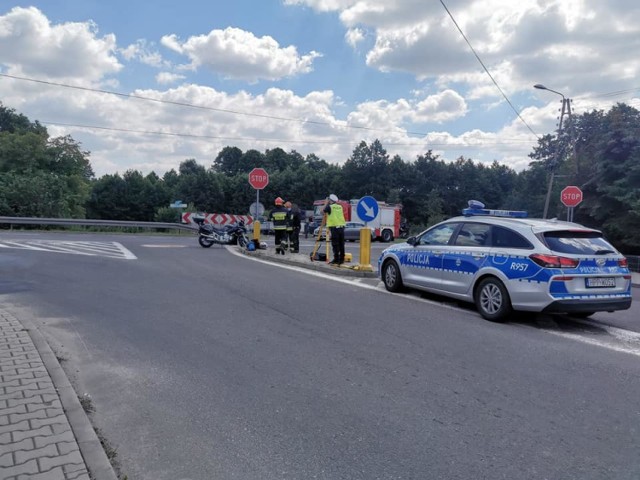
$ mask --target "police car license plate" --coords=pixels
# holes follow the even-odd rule
[[[611,287],[615,287],[615,277],[592,277],[590,278],[586,278],[586,288],[596,288]]]

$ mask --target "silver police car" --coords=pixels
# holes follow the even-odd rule
[[[378,272],[387,290],[397,292],[409,287],[475,303],[480,314],[487,320],[504,321],[514,310],[535,312],[570,313],[575,316],[587,317],[598,311],[611,311],[627,309],[631,307],[631,278],[626,258],[604,239],[601,232],[578,224],[556,220],[528,219],[526,212],[484,209],[475,207],[463,210],[464,216],[452,218],[436,225],[403,243],[386,248],[378,260]]]

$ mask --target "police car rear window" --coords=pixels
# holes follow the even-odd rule
[[[612,253],[616,252],[615,248],[603,238],[601,233],[586,231],[582,232],[570,231],[551,231],[542,234],[545,242],[552,251],[569,254],[575,254],[598,255]]]
[[[505,248],[528,249],[534,249],[533,245],[528,240],[518,233],[504,227],[494,226],[492,230],[491,239],[491,246],[496,247]]]
[[[486,224],[472,223],[465,223],[460,229],[453,244],[457,246],[484,246],[488,245],[489,233],[491,226]]]

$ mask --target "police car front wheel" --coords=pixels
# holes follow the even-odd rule
[[[403,289],[403,285],[399,268],[396,262],[392,260],[388,260],[383,266],[382,269],[382,278],[386,289],[391,292],[399,292]]]
[[[504,321],[512,312],[512,308],[509,295],[507,290],[503,283],[498,279],[494,277],[487,277],[480,282],[476,288],[475,299],[476,306],[482,317],[488,320],[497,322]]]

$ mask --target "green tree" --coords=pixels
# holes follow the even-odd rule
[[[586,223],[594,223],[604,229],[607,237],[628,253],[640,253],[640,112],[634,108],[626,105],[618,104],[601,117],[602,128],[593,130],[599,132],[596,148],[589,155],[585,153],[582,174],[591,177],[583,186],[585,201],[579,207],[579,218]]]
[[[15,133],[33,133],[46,138],[48,135],[46,128],[39,123],[38,121],[32,122],[26,116],[19,114],[14,110],[6,107],[0,101],[0,132]]]
[[[46,164],[41,167],[59,175],[72,176],[78,176],[88,181],[95,176],[88,158],[89,151],[82,151],[79,143],[73,140],[72,136],[56,137],[48,141],[46,151]]]
[[[179,170],[180,174],[178,183],[175,190],[175,194],[185,203],[193,203],[198,210],[210,213],[218,211],[224,211],[225,204],[223,187],[221,184],[219,175],[211,171],[207,171],[204,166],[200,165],[192,158],[181,163]]]
[[[242,164],[243,152],[239,148],[227,146],[220,151],[213,163],[213,172],[220,173],[226,175],[235,175],[244,171],[245,170]]]
[[[443,208],[444,207],[443,200],[440,195],[438,189],[433,189],[428,193],[426,201],[425,209],[427,220],[427,225],[430,226],[437,224],[445,219]]]
[[[388,172],[389,166],[389,157],[379,140],[376,140],[369,146],[363,141],[355,148],[350,158],[346,161],[342,170],[344,187],[350,196],[357,198],[367,195],[371,195],[378,200],[386,200],[390,189]]]
[[[3,212],[7,215],[46,217],[83,217],[85,213],[85,203],[89,194],[89,182],[93,175],[87,152],[81,150],[80,145],[69,136],[50,139],[45,128],[37,122],[32,123],[26,117],[6,108],[0,104],[0,174],[0,203]]]

